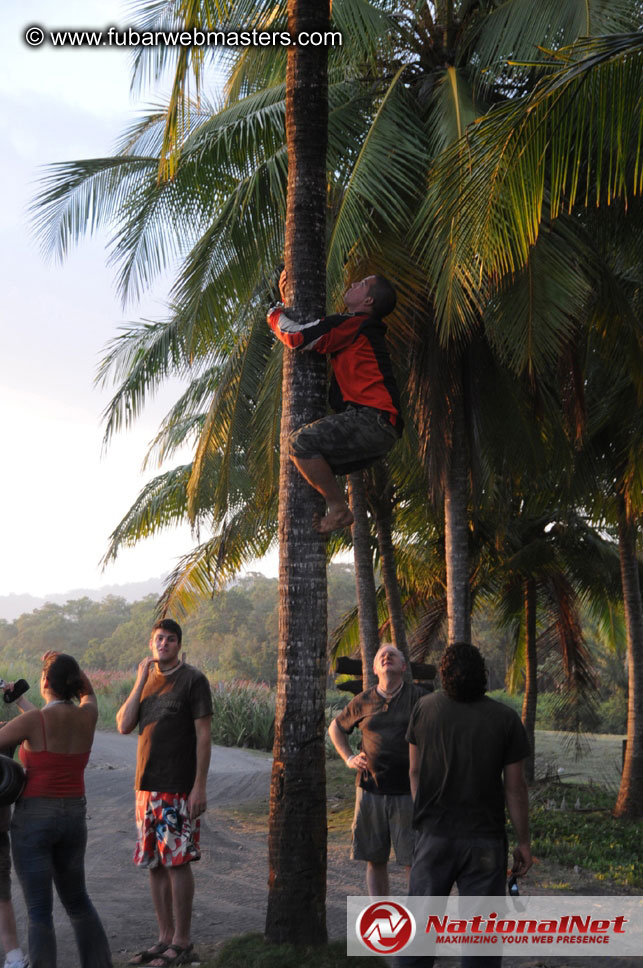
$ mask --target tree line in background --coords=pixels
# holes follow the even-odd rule
[[[170,97],[130,127],[114,157],[55,165],[37,203],[44,239],[58,254],[100,223],[116,227],[113,252],[124,297],[139,295],[165,267],[179,265],[166,319],[132,326],[113,342],[100,373],[117,387],[106,417],[106,439],[136,418],[146,398],[170,374],[185,378],[185,391],[165,419],[147,459],[165,461],[189,443],[193,459],[152,479],[113,533],[107,556],[187,517],[200,537],[169,580],[161,607],[174,612],[191,607],[278,539],[281,551],[277,725],[275,733],[268,936],[283,940],[324,939],[323,709],[326,601],[324,548],[308,524],[315,500],[287,462],[286,430],[323,413],[324,367],[274,345],[263,318],[284,253],[295,313],[318,316],[327,298],[335,303],[347,279],[378,271],[392,278],[401,298],[389,332],[405,403],[408,433],[376,476],[351,475],[350,494],[357,521],[351,537],[329,541],[327,556],[352,542],[359,567],[358,635],[366,667],[384,623],[399,647],[422,654],[440,640],[470,639],[473,612],[483,606],[501,614],[526,680],[522,717],[533,744],[539,676],[558,661],[568,706],[578,716],[592,707],[596,678],[582,619],[586,613],[606,636],[623,620],[628,660],[628,736],[617,815],[640,816],[643,809],[643,611],[637,543],[643,507],[641,276],[643,64],[641,0],[483,0],[419,0],[335,0],[331,16],[345,38],[341,48],[303,52],[303,48],[209,52],[227,78],[223,94],[209,99],[205,52],[142,50],[135,59],[135,79],[154,82],[167,67],[175,76]],[[327,0],[202,0],[194,4],[144,1],[136,6],[145,27],[237,23],[324,29],[330,15]],[[385,586],[379,594],[371,572],[377,558]],[[314,882],[302,884],[301,870],[314,870]],[[343,631],[356,639],[354,618]]]
[[[57,604],[49,603],[10,622],[0,620],[0,673],[3,677],[20,676],[37,667],[42,654],[51,648],[71,653],[86,669],[133,672],[146,651],[151,627],[156,617],[157,599],[153,594],[133,603],[112,594],[99,602],[84,598]],[[204,600],[183,622],[187,660],[207,672],[212,682],[230,683],[239,679],[275,685],[278,643],[278,581],[253,572]],[[560,658],[554,650],[542,661],[538,676],[540,700],[537,722],[538,728],[563,729],[579,727],[582,731],[625,732],[627,679],[623,638],[617,650],[606,642],[589,616],[585,616],[586,635],[594,669],[598,675],[597,715],[582,709],[578,720],[569,718],[560,702]],[[480,608],[473,618],[473,638],[485,656],[489,674],[489,690],[497,694],[511,684],[517,690],[509,701],[520,708],[523,690],[520,675],[513,672],[513,649],[510,636],[497,625],[492,614]],[[331,564],[328,573],[329,628],[341,630],[355,607],[355,574],[351,565]],[[332,683],[332,659],[328,660]]]
[[[147,652],[151,628],[157,617],[158,598],[153,594],[131,604],[121,597],[111,595],[99,602],[84,598],[59,604],[49,603],[12,621],[0,620],[0,674],[6,676],[6,668],[19,672],[22,663],[31,666],[38,662],[45,651],[52,649],[69,652],[87,669],[133,671]],[[229,680],[239,678],[275,685],[278,630],[278,581],[253,572],[214,593],[211,599],[203,601],[182,623],[187,660],[207,672],[211,679]],[[352,567],[333,563],[328,574],[330,624],[335,626],[355,603],[355,589]]]

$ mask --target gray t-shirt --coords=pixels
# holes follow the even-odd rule
[[[529,755],[528,739],[520,719],[512,709],[485,696],[473,702],[459,702],[449,698],[445,692],[438,692],[422,699],[414,708],[406,736],[408,741],[417,746],[420,759],[418,791],[414,803],[414,826],[437,835],[447,837],[482,837],[499,838],[504,836],[505,824],[503,770],[505,766],[523,759]]]
[[[144,686],[139,711],[139,737],[137,751],[135,789],[171,793],[189,793],[196,777],[196,733],[193,720],[212,715],[212,697],[209,683],[204,674],[192,666],[184,665],[168,678],[153,667]]]

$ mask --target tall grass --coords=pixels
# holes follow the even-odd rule
[[[97,695],[99,714],[97,729],[112,731],[116,730],[116,713],[128,697],[134,684],[136,676],[130,672],[97,670],[88,670],[87,674]]]
[[[274,737],[275,701],[275,690],[265,684],[241,680],[234,680],[230,682],[218,682],[213,687],[213,700],[212,739],[215,744],[232,747],[243,747],[271,751]]]

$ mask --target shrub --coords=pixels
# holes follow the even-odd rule
[[[617,692],[596,706],[596,716],[592,707],[580,711],[579,723],[581,730],[588,732],[622,734],[626,733],[627,711],[627,700],[622,692]],[[536,728],[557,731],[570,729],[570,725],[561,708],[561,696],[556,693],[540,693],[537,700]],[[503,689],[488,693],[489,697],[508,705],[521,715],[523,698],[522,694],[508,694]]]
[[[234,680],[229,682],[218,682],[213,687],[213,697],[212,740],[215,744],[232,747],[243,747],[271,751],[274,739],[275,691],[265,684],[239,680]]]
[[[97,696],[99,713],[98,728],[104,730],[116,730],[116,714],[131,692],[135,681],[135,676],[129,673],[119,671],[89,670],[87,674],[93,686]]]
[[[603,701],[599,705],[599,726],[597,731],[605,733],[620,734],[625,734],[627,730],[627,699],[623,693],[616,693],[609,698]]]
[[[530,823],[532,835],[532,850],[537,857],[552,858],[557,863],[571,868],[577,866],[592,873],[600,880],[608,880],[629,888],[641,888],[643,884],[643,821],[612,818],[613,794],[593,786],[550,783],[541,785],[530,791]],[[563,791],[570,807],[566,810],[552,809],[552,803],[560,800]],[[580,809],[570,808],[576,801]]]
[[[520,717],[522,708],[522,695],[518,694],[510,694],[502,690],[495,690],[488,693],[489,698],[500,702],[511,707]]]

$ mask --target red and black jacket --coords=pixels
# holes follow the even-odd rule
[[[334,314],[301,325],[286,315],[283,307],[278,306],[268,311],[267,322],[283,344],[294,349],[310,350],[330,356],[333,374],[329,394],[329,404],[337,412],[345,410],[350,404],[372,408],[385,412],[400,434],[402,429],[400,399],[386,343],[386,326],[378,317],[362,314]]]

